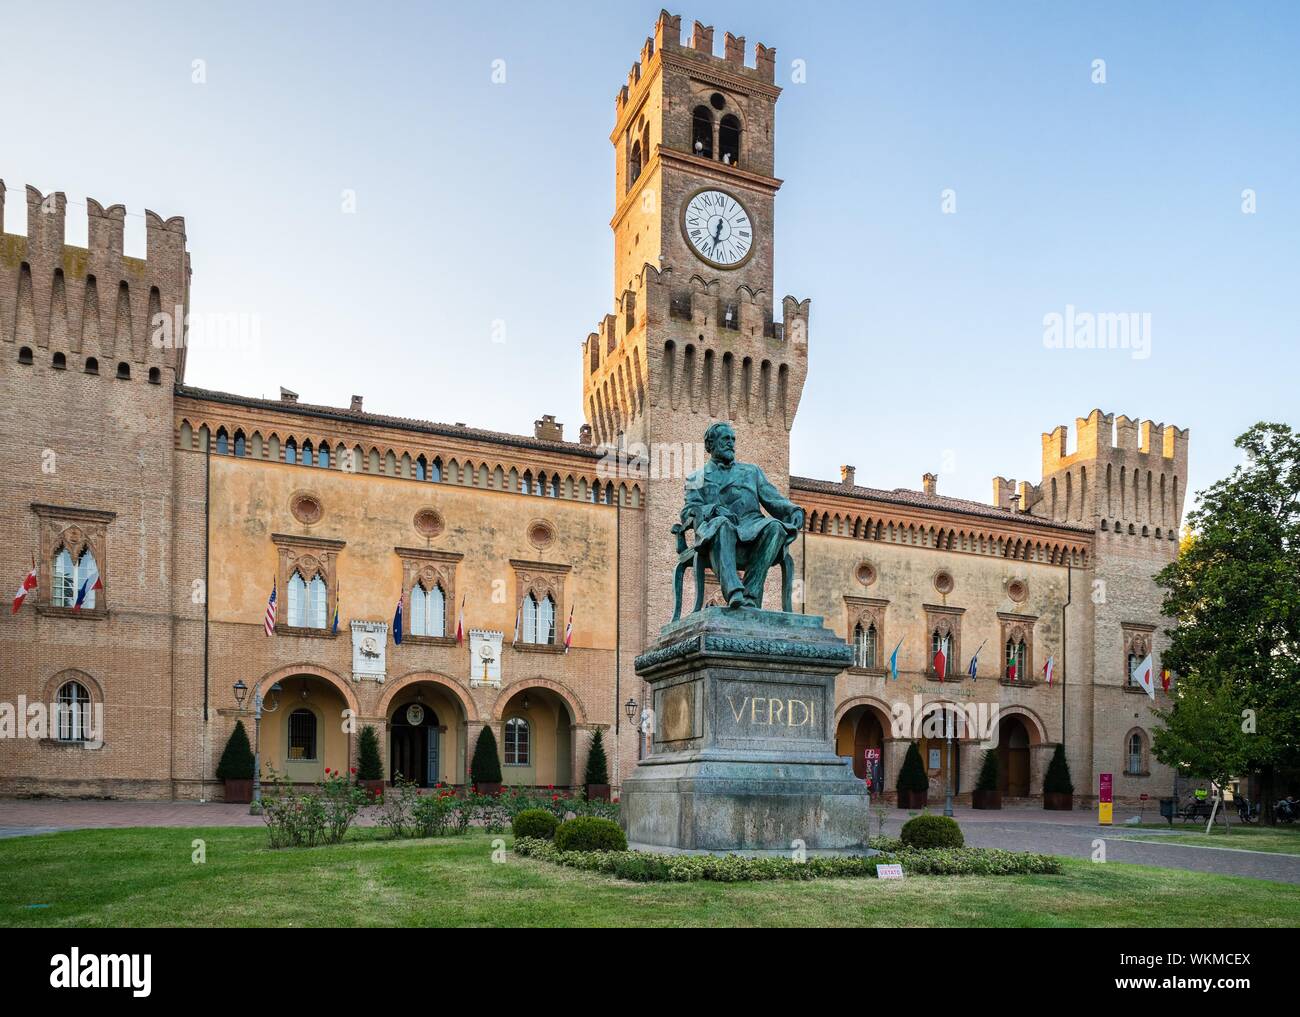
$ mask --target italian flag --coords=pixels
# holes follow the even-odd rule
[[[458,644],[463,642],[464,632],[464,616],[465,596],[463,596],[457,619],[456,639]]]
[[[1015,681],[1016,677],[1016,659],[1014,651],[1012,651],[1008,658],[1007,665],[1007,676],[1009,681]]]

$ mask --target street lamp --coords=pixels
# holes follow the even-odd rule
[[[629,698],[628,702],[625,705],[625,713],[630,723],[634,721],[638,704],[634,698]]]
[[[947,758],[945,778],[945,795],[944,816],[953,817],[952,757],[952,744],[955,731],[955,717],[950,710],[944,709],[945,733],[945,745]]]
[[[266,703],[259,689],[255,689],[253,698],[255,727],[254,748],[254,758],[253,799],[255,803],[260,803],[261,796],[260,777],[260,724],[263,711],[273,714],[278,708],[279,703],[278,696],[282,689],[277,681],[269,690],[271,697],[270,702]],[[248,693],[248,686],[240,679],[234,684],[233,689],[237,704],[241,709]]]

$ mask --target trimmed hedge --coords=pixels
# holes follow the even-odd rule
[[[366,725],[361,729],[358,747],[358,760],[356,776],[358,780],[374,781],[383,779],[383,768],[380,756],[378,739],[376,729],[371,725]]]
[[[1058,744],[1050,761],[1045,775],[1043,788],[1044,792],[1052,793],[1073,794],[1074,790],[1068,765],[1062,745]]]
[[[254,778],[255,758],[242,720],[238,720],[225,746],[216,771],[216,777],[220,780],[250,780]]]
[[[625,835],[619,824],[611,820],[593,816],[581,816],[561,823],[555,831],[553,840],[557,850],[569,852],[627,852],[627,843]]]
[[[490,726],[485,726],[479,734],[471,762],[471,783],[476,787],[482,784],[500,784],[503,780],[495,737]]]
[[[896,783],[896,791],[903,792],[920,792],[928,790],[929,782],[917,743],[912,741],[908,746]]]
[[[552,839],[559,824],[559,820],[548,810],[537,808],[522,810],[512,820],[512,832],[517,837],[524,837],[548,840]]]
[[[980,772],[974,789],[983,792],[997,792],[1000,787],[1000,764],[997,750],[992,749],[985,751]]]
[[[517,855],[637,882],[680,882],[703,881],[732,882],[786,880],[805,881],[820,878],[875,878],[877,864],[901,864],[906,874],[948,876],[1057,875],[1062,872],[1060,859],[1052,856],[985,848],[909,849],[867,857],[811,857],[801,864],[788,857],[750,857],[735,855],[661,855],[629,851],[583,851],[561,850],[554,842],[526,837],[514,841]]]
[[[955,819],[940,815],[923,814],[915,817],[904,824],[900,832],[901,841],[904,847],[920,849],[945,848],[960,848],[964,846],[964,838]]]

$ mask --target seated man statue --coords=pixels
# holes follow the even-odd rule
[[[787,548],[803,527],[804,511],[782,495],[757,466],[735,461],[735,430],[726,422],[715,422],[705,431],[704,444],[711,461],[687,477],[685,503],[681,514],[682,526],[695,529],[694,550],[706,557],[719,583],[728,607],[760,607],[768,568],[783,561]]]

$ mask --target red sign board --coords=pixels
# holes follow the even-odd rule
[[[1149,800],[1149,796],[1146,792],[1139,795],[1141,801]]]
[[[1099,775],[1100,781],[1100,787],[1099,802],[1106,803],[1112,802],[1113,775],[1110,773],[1103,773]]]

